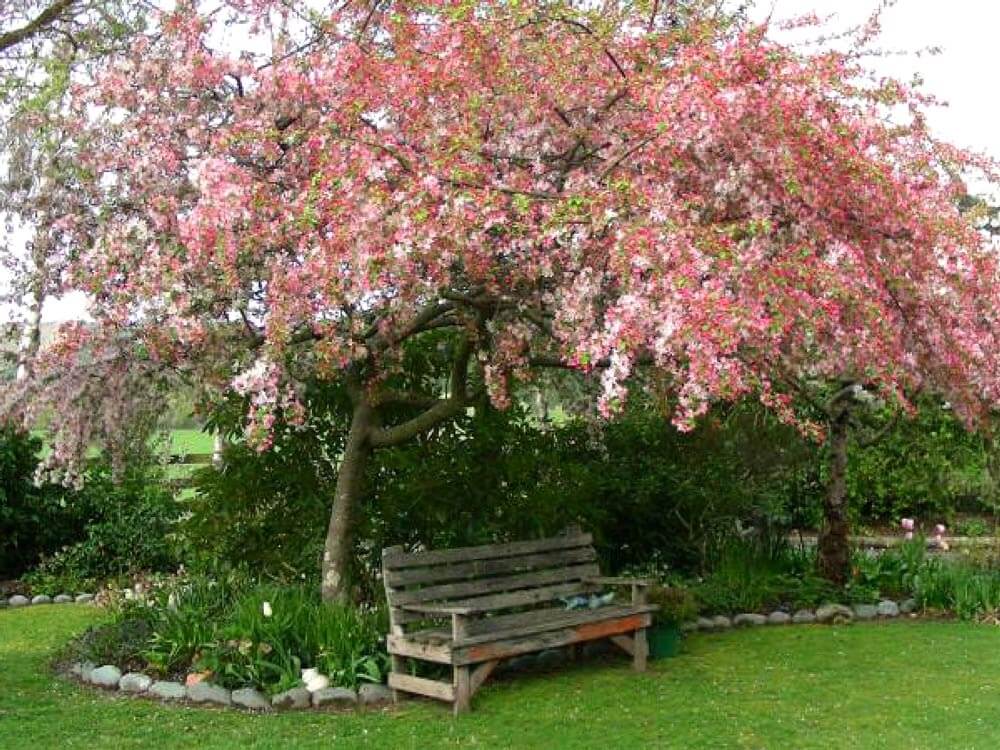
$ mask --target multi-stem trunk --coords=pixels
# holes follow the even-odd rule
[[[850,574],[850,557],[846,478],[848,455],[849,421],[850,416],[847,408],[841,408],[830,421],[830,477],[824,504],[824,523],[818,542],[819,557],[818,561],[820,573],[826,578],[837,585],[846,584]]]
[[[350,585],[349,574],[352,556],[353,532],[357,509],[362,493],[366,468],[372,452],[372,447],[369,439],[372,422],[372,409],[367,403],[359,403],[354,410],[351,425],[340,464],[330,519],[324,547],[321,572],[321,588],[323,601],[345,603],[350,600]]]

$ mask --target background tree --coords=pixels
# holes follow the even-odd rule
[[[769,40],[768,30],[716,12],[714,4],[527,2],[402,2],[299,7],[266,0],[206,4],[188,0],[133,39],[127,52],[106,57],[92,84],[73,89],[78,199],[54,224],[70,250],[58,290],[90,293],[95,326],[68,328],[6,405],[27,419],[59,404],[53,461],[72,470],[91,443],[127,443],[127,426],[147,421],[173,378],[199,383],[209,398],[233,390],[248,398],[250,439],[265,449],[277,414],[296,420],[308,381],[338,380],[352,402],[323,559],[323,592],[331,600],[348,595],[344,574],[364,469],[373,451],[414,439],[488,396],[497,408],[508,404],[511,385],[542,365],[601,373],[600,409],[608,415],[621,407],[637,365],[648,366],[647,383],[680,429],[690,429],[712,402],[753,395],[810,436],[823,436],[824,424],[795,414],[802,384],[848,381],[906,409],[908,392],[938,390],[971,426],[998,396],[996,255],[956,204],[962,172],[994,165],[934,139],[923,120],[921,94],[895,81],[870,82],[859,62],[868,29],[849,53],[792,49]],[[403,353],[409,342],[433,335],[449,361],[447,376],[407,387]]]

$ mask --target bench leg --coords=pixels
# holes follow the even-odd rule
[[[455,695],[453,707],[453,712],[455,716],[468,711],[470,707],[471,697],[470,670],[469,666],[454,666],[454,673],[453,682],[455,690]]]
[[[633,667],[635,671],[646,671],[648,652],[648,643],[645,628],[641,628],[634,631],[633,642]]]
[[[403,674],[405,671],[405,662],[403,657],[392,653],[391,658],[391,672],[398,674]],[[392,692],[392,699],[394,704],[399,704],[401,695],[399,690],[393,689]]]

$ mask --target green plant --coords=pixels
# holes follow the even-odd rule
[[[648,602],[658,608],[656,615],[657,622],[677,624],[694,619],[698,614],[698,602],[693,592],[683,586],[669,586],[653,585],[648,592]]]
[[[960,520],[954,524],[954,533],[959,536],[976,537],[988,536],[991,532],[990,527],[983,519],[974,517]]]

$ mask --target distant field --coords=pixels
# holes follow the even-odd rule
[[[175,454],[187,454],[210,453],[213,449],[213,436],[198,429],[173,429],[171,433],[171,452]]]

